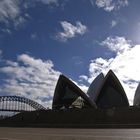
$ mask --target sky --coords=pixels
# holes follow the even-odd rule
[[[9,95],[14,95],[26,97],[36,101],[47,107],[51,107],[53,97],[56,84],[60,74],[63,74],[69,78],[74,82],[85,92],[86,92],[90,84],[99,73],[103,72],[105,76],[109,70],[112,69],[120,81],[123,86],[131,105],[132,105],[135,91],[140,81],[140,68],[139,64],[140,56],[139,54],[140,50],[140,7],[139,9],[140,1],[138,0],[27,0],[0,0],[0,96]]]

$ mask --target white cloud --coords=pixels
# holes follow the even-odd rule
[[[118,22],[116,20],[112,20],[110,24],[112,29],[114,27],[117,26]]]
[[[81,35],[85,34],[86,30],[87,32],[87,27],[81,23],[82,22],[77,21],[75,26],[70,23],[66,21],[64,21],[60,22],[60,23],[64,31],[63,32],[59,32],[56,37],[58,39],[61,41],[66,41],[71,38],[75,37],[77,35]]]
[[[139,77],[140,71],[139,64],[140,56],[139,54],[140,50],[140,45],[131,46],[130,41],[125,39],[124,37],[116,37],[114,38],[108,37],[102,44],[106,45],[104,46],[110,49],[110,51],[114,51],[116,54],[117,55],[113,58],[106,59],[102,58],[96,58],[98,59],[91,60],[89,67],[89,76],[87,81],[90,83],[91,83],[94,78],[100,73],[102,72],[105,74],[111,69],[113,70],[121,82],[126,92],[130,102],[132,104],[134,94],[137,86],[140,81],[140,75]],[[108,44],[107,42],[108,40]]]
[[[0,22],[3,22],[8,23],[10,18],[10,20],[15,20],[20,14],[19,1],[17,0],[1,0],[0,3]]]
[[[81,82],[82,81],[87,81],[88,79],[89,78],[85,75],[81,75],[79,77]]]
[[[114,10],[117,10],[121,8],[121,7],[128,6],[128,0],[96,0],[95,4],[100,8],[103,8],[105,11],[110,12]]]
[[[94,0],[89,0],[92,6],[94,6]]]
[[[0,3],[0,23],[5,23],[2,25],[4,25],[2,29],[1,27],[2,32],[5,33],[11,34],[12,33],[11,30],[13,29],[17,29],[23,25],[25,24],[29,17],[26,16],[29,14],[25,13],[25,10],[22,5],[22,1],[16,0],[1,0]]]
[[[44,61],[40,59],[36,59],[26,54],[21,54],[23,55],[19,55],[17,59],[17,62],[9,61],[7,61],[7,66],[3,67],[0,68],[0,73],[3,73],[9,76],[9,78],[5,79],[5,81],[3,85],[1,85],[1,90],[0,92],[2,93],[14,95],[21,95],[31,99],[35,100],[40,103],[44,105],[51,106],[52,98],[53,96],[56,83],[61,72],[54,70],[52,61],[49,60],[45,61]]]
[[[58,5],[58,0],[36,0],[42,2],[43,4],[47,4],[48,5],[53,4]]]
[[[96,5],[100,8],[102,8],[107,11],[112,11],[114,8],[114,4],[112,4],[112,0],[96,0]]]
[[[123,53],[124,51],[129,50],[132,46],[131,45],[131,41],[129,40],[127,40],[123,37],[119,37],[117,36],[113,37],[109,36],[111,37],[106,37],[108,38],[99,44],[102,45],[108,48],[112,51],[119,53]]]
[[[34,40],[38,39],[38,37],[37,33],[32,33],[30,36],[31,39]]]
[[[19,16],[20,16],[23,11],[22,10],[23,6],[22,8],[21,4],[25,4],[24,5],[28,3],[27,1],[26,3],[26,1],[22,3],[20,0],[1,0],[0,3],[0,22],[3,22],[8,23],[10,19],[11,20],[12,20],[16,21]],[[34,0],[36,1],[31,1],[33,2],[29,4],[31,5],[37,1],[42,3],[45,4],[49,5],[54,4],[58,5],[58,0]],[[19,21],[20,23],[22,19],[23,21],[23,17],[20,17]]]
[[[6,28],[5,29],[1,29],[2,32],[4,33],[11,34],[12,33],[10,29]]]
[[[26,20],[25,17],[20,16],[14,21],[14,25],[15,29],[19,28],[20,26],[25,24],[27,21],[26,22],[27,18]]]
[[[59,4],[58,0],[32,0],[28,1],[16,0],[0,0],[0,23],[4,23],[4,24],[6,28],[0,30],[3,30],[8,33],[9,33],[10,29],[14,27],[16,29],[22,25],[26,24],[25,23],[29,18],[30,17],[27,12],[27,8],[28,10],[29,8],[37,6],[37,2],[39,2],[43,4],[46,4],[47,6],[51,5],[55,5],[58,6]]]

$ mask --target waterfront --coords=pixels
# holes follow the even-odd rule
[[[140,129],[70,129],[48,128],[20,128],[0,127],[0,140],[139,140],[140,138]]]

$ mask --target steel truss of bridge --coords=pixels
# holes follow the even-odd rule
[[[9,111],[13,112],[11,111],[16,112],[29,111],[40,110],[45,110],[47,109],[40,104],[30,99],[24,97],[16,96],[0,96],[0,111]]]

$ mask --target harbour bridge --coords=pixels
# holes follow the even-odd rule
[[[41,110],[45,110],[47,109],[40,104],[30,99],[24,97],[16,96],[0,96],[0,111],[4,111],[19,112],[28,111]]]

